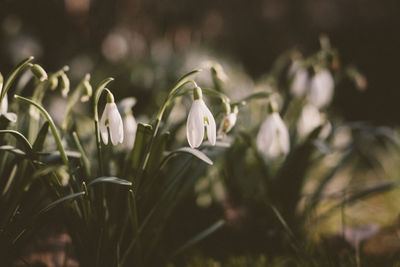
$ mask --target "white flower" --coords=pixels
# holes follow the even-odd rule
[[[124,137],[123,143],[126,147],[131,148],[133,147],[135,139],[137,127],[137,124],[135,119],[133,115],[132,114],[128,114],[124,117],[123,121],[123,125]]]
[[[316,106],[320,108],[330,103],[333,97],[334,89],[334,82],[333,78],[331,74],[328,70],[323,70],[319,72],[312,78],[311,82],[311,86],[309,96],[309,102]]]
[[[8,105],[8,101],[7,94],[5,94],[3,100],[1,102],[0,115],[5,114],[7,113]],[[3,78],[0,72],[0,96],[3,88]]]
[[[322,124],[324,120],[323,117],[318,109],[314,105],[308,104],[304,106],[299,119],[298,121],[297,128],[299,136],[304,137],[311,133],[313,130]]]
[[[302,139],[308,135],[319,126],[323,125],[318,138],[322,139],[326,139],[329,135],[331,131],[331,124],[326,120],[325,115],[320,112],[317,107],[310,104],[306,104],[303,108],[299,119],[297,125],[298,134]]]
[[[257,146],[260,151],[268,157],[272,158],[277,156],[281,154],[288,154],[290,147],[290,143],[288,130],[281,118],[277,112],[273,112],[262,124],[260,128],[259,132],[257,136]]]
[[[124,98],[124,99],[118,103],[118,107],[123,117],[123,126],[124,136],[123,143],[124,147],[128,148],[132,148],[134,146],[135,136],[136,138],[137,123],[134,117],[132,111],[132,107],[137,103],[136,98],[132,97]]]
[[[108,144],[108,134],[107,127],[110,133],[110,138],[113,145],[116,145],[123,142],[124,135],[122,118],[115,103],[111,102],[112,103],[107,103],[103,112],[99,125],[102,139],[104,144]]]
[[[236,123],[237,119],[237,113],[233,112],[232,113],[226,114],[222,120],[221,121],[218,132],[218,136],[223,136],[227,133],[233,128]]]
[[[291,86],[291,93],[295,96],[300,97],[304,95],[305,95],[306,91],[309,84],[309,76],[306,68],[299,67],[295,72]]]
[[[8,103],[7,94],[5,94],[3,100],[2,99],[1,104],[0,115],[4,114],[2,115],[5,115],[7,112],[8,107]],[[1,89],[0,92],[1,94]]]
[[[206,127],[207,133],[207,137],[211,144],[215,146],[216,140],[216,126],[214,118],[212,114],[201,98],[195,99],[189,112],[186,129],[187,133],[187,137],[189,144],[192,148],[196,148],[200,146],[203,140],[204,136],[204,127]]]

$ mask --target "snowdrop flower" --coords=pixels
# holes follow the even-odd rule
[[[267,157],[272,158],[278,156],[282,154],[286,155],[289,151],[290,147],[289,135],[288,130],[278,113],[275,111],[267,117],[267,118],[262,124],[258,133],[257,138],[257,146],[260,151]]]
[[[121,116],[118,110],[117,106],[114,102],[114,98],[111,93],[108,93],[107,98],[107,103],[103,112],[99,125],[100,130],[102,139],[104,144],[108,144],[108,135],[110,134],[110,138],[113,145],[116,145],[123,142],[124,133],[123,128],[123,124]],[[109,130],[109,134],[108,133]]]
[[[310,134],[314,130],[319,126],[323,125],[318,138],[322,139],[326,139],[329,135],[332,127],[330,123],[326,120],[325,115],[320,112],[318,108],[310,104],[306,104],[303,108],[297,126],[297,130],[300,137],[303,138]]]
[[[123,114],[123,133],[124,131],[123,145],[128,148],[132,148],[134,144],[136,133],[137,127],[137,123],[132,113],[132,108],[136,103],[136,99],[133,97],[128,97],[130,98],[126,98],[119,103],[118,106]]]
[[[291,92],[294,96],[299,97],[300,97],[304,96],[307,90],[307,88],[309,84],[309,76],[307,71],[308,70],[302,67],[300,67],[295,71],[291,87]]]
[[[5,117],[11,122],[16,122],[17,118],[16,114],[11,112],[8,112],[8,99],[7,92],[4,96],[4,97],[1,102],[0,111],[0,116],[4,116]],[[0,72],[0,94],[1,94],[3,87],[3,78]]]
[[[7,113],[8,105],[7,92],[4,96],[3,101],[2,99],[1,104],[0,115],[5,115]],[[0,94],[2,90],[2,85],[0,85]]]
[[[218,134],[219,137],[223,137],[226,134],[233,128],[236,123],[237,119],[238,109],[236,105],[233,112],[230,112],[224,116],[219,127]]]
[[[322,124],[324,120],[322,115],[319,110],[315,106],[310,104],[306,104],[303,108],[297,126],[297,128],[299,136],[304,137],[311,133],[313,130]]]
[[[207,137],[211,144],[211,145],[215,145],[216,141],[216,126],[214,118],[212,114],[208,108],[205,104],[202,98],[202,90],[197,86],[194,90],[194,100],[188,116],[186,128],[187,134],[187,139],[190,147],[195,148],[199,147],[203,141],[205,129],[206,127],[207,133]]]
[[[8,105],[8,101],[7,94],[5,94],[3,100],[1,101],[0,114],[1,115],[5,115],[7,113]],[[2,91],[3,85],[3,77],[1,73],[0,74],[0,96]]]
[[[328,70],[321,70],[312,78],[310,92],[308,97],[310,103],[311,103],[319,108],[325,106],[330,103],[333,97],[334,89],[334,82],[333,78],[331,74]]]

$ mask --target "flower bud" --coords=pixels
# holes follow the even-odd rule
[[[61,81],[61,87],[62,95],[64,98],[67,97],[70,89],[70,83],[69,79],[65,73],[61,73],[60,75]]]
[[[85,92],[82,96],[80,100],[82,101],[80,102],[87,102],[89,100],[93,93],[93,91],[92,87],[87,79],[86,78],[83,82],[82,86],[84,87],[85,91]]]
[[[49,76],[52,78],[49,79],[50,87],[51,90],[55,90],[57,88],[58,84],[58,77],[53,76]]]
[[[42,82],[48,79],[48,76],[46,72],[40,65],[36,64],[35,64],[31,66],[31,70],[35,77],[39,79],[40,82]]]

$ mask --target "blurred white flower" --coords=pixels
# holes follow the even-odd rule
[[[352,131],[350,127],[348,126],[341,126],[337,128],[336,128],[334,132],[332,143],[333,147],[337,149],[343,149],[347,147],[353,140],[352,135]]]
[[[221,137],[228,133],[234,126],[236,124],[237,118],[237,113],[233,112],[232,113],[226,114],[222,120],[221,121],[218,132],[218,136]]]
[[[334,82],[333,78],[331,74],[328,70],[322,70],[315,74],[311,81],[311,85],[309,94],[308,98],[310,103],[320,108],[330,103],[333,97],[334,91]]]
[[[123,115],[123,127],[124,135],[123,142],[122,144],[127,148],[131,148],[133,147],[136,135],[137,125],[136,119],[134,117],[132,112],[132,108],[136,103],[136,98],[132,97],[129,97],[124,99],[118,103],[118,107],[121,112]]]
[[[7,112],[8,107],[8,103],[7,92],[4,96],[3,100],[1,101],[0,114],[0,115],[4,114],[4,116]],[[3,88],[3,77],[1,73],[0,74],[0,96]]]
[[[300,97],[304,96],[308,88],[309,84],[309,77],[307,69],[300,67],[295,71],[291,87],[291,93],[295,96]]]
[[[215,146],[216,140],[216,126],[214,118],[212,114],[201,98],[199,98],[194,100],[188,116],[186,129],[187,133],[187,139],[189,144],[192,148],[196,148],[200,146],[203,140],[204,136],[204,127],[206,127],[207,133],[207,137],[211,144]]]
[[[306,104],[303,108],[300,117],[298,121],[297,127],[298,133],[300,137],[304,137],[311,133],[314,129],[321,125],[324,121],[323,115],[320,113],[319,109],[315,107],[316,106],[310,104]]]
[[[286,126],[277,112],[273,112],[262,124],[258,133],[257,138],[257,146],[260,152],[261,152],[266,156],[272,158],[282,154],[286,155],[289,151],[290,147],[290,143],[288,130]]]
[[[102,115],[99,126],[101,134],[102,139],[104,144],[108,144],[108,129],[110,133],[110,138],[113,145],[116,145],[123,142],[124,135],[122,118],[115,103],[111,102],[106,104],[105,108]]]
[[[300,138],[305,138],[314,130],[319,126],[323,125],[318,138],[322,139],[326,139],[329,135],[332,129],[331,123],[326,119],[325,114],[321,113],[318,108],[310,104],[306,104],[303,108],[299,119],[297,124],[297,128],[298,134]]]
[[[232,112],[228,112],[228,114],[225,114],[222,120],[221,121],[218,131],[218,137],[224,137],[235,125],[237,120],[238,108],[239,107],[235,106],[234,107]]]
[[[3,101],[2,99],[1,104],[0,115],[4,114],[3,115],[7,113],[8,105],[8,103],[7,92],[4,96]],[[2,90],[2,88],[1,87],[2,87],[1,85],[0,87],[0,94]]]
[[[125,116],[123,120],[124,137],[123,144],[124,145],[129,148],[132,148],[134,144],[136,133],[137,128],[137,124],[133,114],[129,114]]]
[[[356,247],[363,241],[371,237],[376,234],[379,230],[379,225],[375,224],[370,224],[359,227],[346,227],[344,230],[344,237],[348,243],[349,242],[353,247]]]

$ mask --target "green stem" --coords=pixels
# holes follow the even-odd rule
[[[76,132],[75,131],[71,134],[73,134],[73,138],[78,149],[81,154],[81,158],[82,162],[85,172],[86,176],[90,177],[90,163],[88,158],[81,144],[78,136]]]
[[[16,78],[19,73],[24,69],[24,67],[28,65],[30,61],[31,61],[35,58],[31,56],[20,63],[17,67],[7,78],[1,91],[0,98],[0,107],[1,109],[1,104],[4,97],[7,92],[10,88],[12,84]]]
[[[89,81],[91,75],[87,74],[85,76],[78,85],[72,94],[68,101],[64,119],[62,123],[62,129],[64,129],[64,131],[67,127],[68,118],[69,114],[74,106],[79,100],[79,96],[81,95],[81,92],[84,88],[85,90],[84,83],[84,82]]]
[[[95,93],[94,104],[94,116],[95,126],[96,142],[98,154],[98,161],[100,172],[100,176],[103,176],[104,174],[103,160],[101,150],[101,145],[100,134],[99,125],[98,104],[99,100],[102,93],[105,90],[109,91],[106,87],[108,83],[109,83],[115,79],[111,78],[107,78],[101,82],[97,88]]]
[[[179,90],[185,86],[185,85],[191,83],[195,85],[193,86],[197,86],[197,84],[192,80],[187,80],[189,81],[184,81],[180,82],[180,81],[173,87],[167,97],[159,111],[157,115],[153,132],[153,134],[150,140],[149,147],[146,154],[141,168],[140,169],[141,173],[146,167],[150,156],[150,152],[153,146],[154,142],[154,140],[157,136],[161,121],[162,121],[163,114],[173,98],[178,95]]]
[[[30,104],[36,107],[42,114],[49,123],[51,130],[57,145],[57,147],[59,151],[64,164],[67,168],[67,169],[71,176],[72,176],[70,167],[67,156],[63,147],[61,140],[54,122],[51,117],[48,113],[43,107],[31,100],[17,95],[13,96],[17,99]]]

